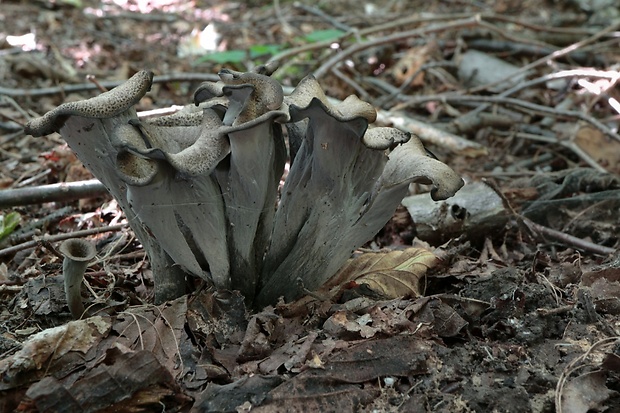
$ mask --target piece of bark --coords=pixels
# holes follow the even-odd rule
[[[492,188],[481,182],[466,184],[454,197],[438,202],[432,201],[426,194],[409,196],[403,199],[402,203],[408,210],[414,222],[418,238],[435,245],[445,242],[451,238],[465,234],[471,239],[483,238],[487,235],[503,229],[509,217],[509,212],[505,209],[501,199]]]

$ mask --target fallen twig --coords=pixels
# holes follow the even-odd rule
[[[603,37],[611,33],[620,29],[620,23],[615,23],[603,30],[587,38],[556,51],[550,54],[523,66],[517,71],[512,73],[505,78],[469,90],[470,93],[483,91],[507,81],[522,73],[524,73],[536,67],[549,64],[549,62],[554,60],[562,56],[568,55],[578,49],[590,44]]]
[[[33,240],[17,245],[0,250],[0,257],[12,254],[25,249],[32,248],[40,244],[61,241],[72,238],[84,237],[101,233],[119,231],[128,227],[128,224],[119,224],[110,226],[101,227],[67,233],[52,235],[45,235],[41,237],[38,237]]]
[[[302,4],[294,4],[294,7],[315,15],[327,22],[338,29],[345,31],[349,31],[354,30],[354,28],[346,24],[327,14],[318,8],[313,6],[310,6]]]
[[[454,21],[449,23],[433,25],[426,27],[411,30],[402,32],[398,32],[391,35],[355,44],[351,46],[329,59],[324,63],[313,73],[316,78],[324,76],[333,66],[350,56],[360,51],[373,47],[385,44],[390,44],[407,38],[425,35],[450,30],[473,27],[479,25],[480,21],[476,16],[468,18]]]
[[[575,69],[571,70],[566,70],[545,75],[528,81],[522,82],[500,93],[495,96],[502,97],[509,97],[517,92],[539,84],[543,84],[558,79],[583,78],[599,78],[608,79],[614,83],[618,78],[620,76],[617,71],[608,71],[592,69]],[[491,104],[484,104],[475,109],[473,112],[476,113],[482,112],[492,106]],[[406,107],[407,102],[403,103]]]
[[[443,95],[431,95],[415,97],[407,102],[407,105],[399,105],[398,109],[415,104],[421,104],[434,101],[448,102],[452,103],[467,102],[474,102],[498,104],[506,104],[541,114],[558,117],[575,118],[587,122],[600,131],[616,140],[620,141],[620,135],[609,128],[593,117],[581,112],[558,109],[536,104],[519,99],[500,96],[490,96],[462,95],[454,93]]]
[[[102,81],[97,85],[92,82],[68,85],[63,85],[51,87],[30,89],[0,87],[0,95],[14,96],[28,96],[32,97],[57,94],[62,93],[71,93],[94,90],[98,90],[100,86],[109,89],[113,88],[125,82],[125,80],[111,80],[109,81]],[[209,73],[178,73],[176,74],[171,74],[158,76],[154,76],[153,83],[161,83],[185,81],[216,81],[220,79],[216,75]]]
[[[378,121],[383,122],[390,123],[394,126],[406,131],[411,132],[420,138],[423,142],[428,143],[445,148],[453,152],[471,157],[475,157],[488,154],[488,149],[484,146],[478,143],[439,129],[431,124],[419,121],[407,116],[405,112],[393,112],[378,110]]]
[[[547,56],[557,51],[556,47],[545,45],[523,43],[522,41],[508,40],[500,40],[481,38],[483,39],[475,39],[468,41],[468,47],[485,52],[500,53],[505,53],[535,56]],[[580,64],[586,64],[591,63],[593,57],[596,59],[597,56],[592,56],[592,54],[584,51],[574,52],[570,54],[570,59]],[[603,65],[602,57],[598,57],[597,65]]]
[[[552,137],[522,132],[518,132],[514,133],[510,132],[510,136],[516,138],[525,139],[559,145],[568,149],[580,158],[592,168],[600,172],[608,173],[609,171],[602,166],[588,154],[572,141],[566,140],[560,140],[554,137]]]
[[[561,242],[565,245],[572,246],[587,251],[606,256],[615,253],[615,249],[599,245],[583,239],[555,230],[536,223],[520,214],[516,212],[511,203],[493,181],[484,180],[485,183],[490,186],[501,199],[504,205],[512,214],[515,217],[532,231],[542,235],[553,238]]]
[[[107,193],[107,190],[103,184],[95,179],[75,182],[65,182],[39,186],[14,189],[6,189],[0,191],[0,208],[12,207],[23,205],[39,204],[47,202],[66,202],[78,199],[98,196]]]
[[[47,215],[35,220],[30,220],[25,224],[21,225],[19,229],[15,230],[8,238],[6,245],[14,245],[32,239],[33,236],[40,234],[40,228],[46,227],[50,225],[54,222],[59,221],[72,211],[75,208],[67,206],[52,211]],[[2,242],[3,246],[6,242]]]
[[[546,227],[532,221],[525,217],[520,216],[520,218],[525,225],[532,230],[542,235],[556,239],[566,245],[572,246],[583,250],[606,256],[615,253],[615,249],[599,245],[583,239]]]

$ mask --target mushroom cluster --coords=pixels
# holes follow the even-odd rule
[[[219,289],[236,289],[257,306],[274,303],[281,296],[290,301],[303,293],[299,285],[311,290],[318,288],[344,264],[353,251],[375,235],[390,218],[413,181],[434,185],[431,195],[435,201],[452,196],[464,183],[452,169],[428,155],[418,138],[394,128],[368,126],[377,118],[373,106],[352,96],[337,105],[331,105],[320,86],[311,75],[303,79],[289,96],[284,96],[282,85],[270,76],[274,67],[262,66],[251,72],[220,71],[220,81],[203,83],[194,93],[194,103],[176,114],[139,121],[134,106],[150,89],[153,74],[143,70],[115,89],[85,101],[66,103],[27,124],[26,132],[38,137],[58,130],[77,155],[118,201],[150,258],[155,276],[157,303],[184,294],[184,275],[200,276]],[[289,168],[283,185],[279,185],[288,162]]]

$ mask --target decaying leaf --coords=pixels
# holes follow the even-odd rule
[[[400,335],[383,340],[365,340],[355,345],[345,347],[340,351],[328,357],[324,369],[309,369],[281,384],[269,392],[268,396],[262,404],[252,408],[252,412],[290,412],[359,411],[361,407],[377,397],[370,388],[358,384],[376,380],[381,377],[392,376],[411,377],[427,373],[432,366],[441,364],[433,350],[433,345],[428,341],[411,336]]]
[[[591,126],[582,126],[575,135],[574,142],[577,146],[588,154],[592,159],[596,160],[598,164],[602,165],[608,170],[614,173],[620,173],[620,142],[603,134],[600,130],[596,129]]]
[[[589,290],[597,310],[616,315],[620,313],[620,268],[613,267],[595,268],[584,273],[581,282],[581,287]]]
[[[58,359],[70,352],[79,352],[83,354],[100,341],[108,332],[111,326],[111,319],[98,316],[83,320],[73,321],[61,326],[42,331],[32,336],[17,353],[0,361],[0,373],[5,378],[0,386],[0,391],[12,388],[27,376],[29,372],[43,368],[45,364]]]
[[[396,63],[390,71],[399,86],[408,81],[410,82],[407,86],[417,87],[424,84],[425,74],[421,67],[429,60],[430,54],[433,48],[433,45],[430,44],[419,47],[415,47],[408,50]],[[415,77],[410,79],[416,72],[417,74]]]
[[[281,378],[277,376],[271,376],[253,375],[251,376],[242,378],[232,383],[221,385],[214,383],[210,383],[202,393],[198,396],[194,406],[195,411],[211,413],[227,411],[242,411],[241,406],[249,401],[254,406],[260,405],[267,396],[268,393],[282,382]]]
[[[166,411],[166,401],[177,407],[190,400],[174,380],[170,373],[162,366],[151,352],[147,351],[128,352],[124,353],[114,348],[105,355],[105,360],[74,383],[64,383],[53,377],[49,376],[30,387],[26,395],[36,403],[38,411],[77,411],[86,413],[123,411],[128,412],[148,411],[157,406]]]
[[[388,298],[395,298],[404,296],[417,297],[421,295],[419,284],[420,279],[426,274],[427,270],[435,266],[438,262],[438,258],[431,252],[422,248],[409,248],[402,251],[367,253],[349,261],[334,278],[327,283],[331,285],[337,280],[338,284],[343,284],[349,281],[355,281],[359,284],[366,284],[374,291]]]
[[[337,337],[358,336],[365,338],[373,337],[379,330],[378,328],[367,325],[371,320],[369,315],[353,318],[351,313],[344,311],[337,311],[324,323],[323,328],[324,331]]]
[[[187,309],[187,296],[175,300],[158,306],[146,306],[134,307],[120,314],[117,321],[112,328],[117,336],[116,344],[125,348],[137,351],[142,350],[149,350],[157,359],[171,374],[180,375],[182,368],[179,345],[184,337],[184,331]]]
[[[606,377],[605,372],[595,371],[578,376],[571,380],[565,385],[561,400],[562,410],[565,413],[584,413],[598,410],[604,407],[602,403],[608,399],[613,392],[605,385]]]

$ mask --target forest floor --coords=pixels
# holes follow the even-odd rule
[[[159,306],[152,305],[153,283],[149,262],[113,199],[99,190],[80,200],[29,202],[3,200],[0,253],[0,412],[278,411],[439,412],[620,412],[620,137],[618,133],[620,10],[615,2],[578,2],[482,0],[476,2],[366,1],[282,2],[43,0],[39,1],[3,1],[0,10],[0,187],[5,190],[93,179],[56,133],[39,139],[23,134],[23,124],[65,102],[96,96],[99,82],[124,80],[143,68],[165,76],[138,105],[140,112],[190,103],[198,84],[223,68],[246,71],[276,56],[281,66],[274,76],[284,85],[292,86],[313,72],[329,96],[340,99],[355,93],[379,110],[378,123],[415,132],[434,155],[462,176],[470,190],[438,204],[426,203],[429,213],[416,206],[424,189],[417,186],[384,229],[360,251],[400,251],[424,245],[441,259],[420,281],[421,292],[398,298],[376,297],[357,284],[344,286],[330,299],[316,295],[250,312],[239,293],[198,289],[187,296]],[[98,257],[86,272],[88,318],[73,322],[65,302],[58,241],[78,233],[98,243]]]

